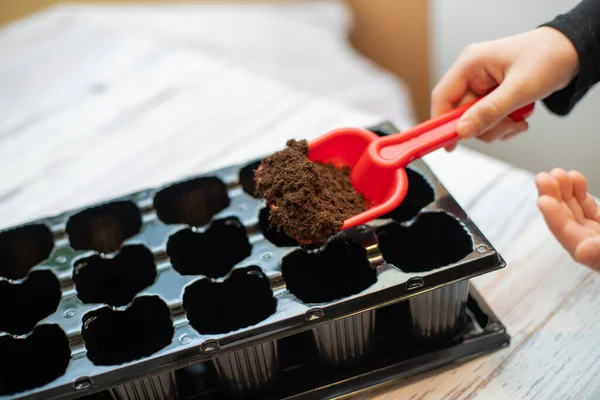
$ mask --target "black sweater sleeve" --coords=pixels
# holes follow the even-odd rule
[[[567,115],[583,97],[600,79],[600,0],[584,0],[568,13],[557,16],[554,20],[542,25],[557,29],[568,37],[576,48],[579,58],[579,73],[567,87],[554,93],[543,100],[547,108],[552,112],[559,115]]]

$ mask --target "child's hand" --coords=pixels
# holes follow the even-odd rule
[[[458,125],[458,134],[464,138],[477,136],[482,140],[489,142],[499,139],[508,139],[528,129],[526,121],[515,122],[506,117],[512,112],[521,107],[544,98],[568,85],[577,73],[579,61],[577,51],[569,39],[560,32],[552,28],[543,27],[525,33],[501,39],[468,46],[436,86],[432,94],[431,118],[434,118],[469,101],[485,96],[482,100],[468,110],[460,119]]]
[[[585,179],[579,172],[573,171],[567,172],[561,169],[553,169],[550,174],[546,173],[537,174],[536,183],[539,193],[538,206],[541,211],[550,230],[575,261],[600,271],[600,211],[595,200],[587,191],[587,184]]]

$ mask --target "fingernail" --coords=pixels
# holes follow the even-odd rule
[[[467,119],[467,120],[460,120],[457,126],[457,131],[458,135],[462,137],[467,138],[474,136],[477,132],[477,129],[473,122]]]

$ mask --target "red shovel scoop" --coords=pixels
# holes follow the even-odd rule
[[[351,180],[354,187],[367,201],[371,207],[365,211],[346,219],[342,229],[346,229],[367,223],[391,211],[400,205],[405,198],[408,188],[408,180],[404,168],[410,163],[440,148],[456,143],[460,138],[456,131],[457,120],[476,102],[472,102],[449,112],[437,118],[422,123],[407,131],[380,138],[372,132],[365,129],[355,128],[344,128],[331,131],[309,143],[308,157],[311,161],[351,167]],[[530,104],[510,114],[510,118],[517,121],[527,118],[534,111],[534,104]]]

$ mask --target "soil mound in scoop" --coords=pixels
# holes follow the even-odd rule
[[[311,162],[308,158],[308,144],[306,140],[291,140],[287,142],[285,149],[275,153],[262,161],[260,170],[256,171],[256,184],[257,194],[269,204],[276,206],[270,212],[270,222],[287,235],[305,244],[322,245],[331,237],[341,231],[345,219],[365,210],[365,203],[362,195],[355,191],[351,183],[349,168],[338,168],[332,165]]]

